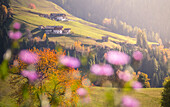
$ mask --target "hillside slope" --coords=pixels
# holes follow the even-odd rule
[[[75,17],[68,13],[59,6],[47,0],[31,0],[27,1],[21,0],[12,0],[11,3],[13,5],[11,5],[14,10],[15,15],[14,16],[14,20],[26,24],[26,28],[30,29],[35,36],[40,36],[44,35],[39,31],[35,30],[40,25],[48,26],[61,25],[65,27],[63,28],[71,28],[73,33],[77,35],[75,36],[64,36],[50,37],[49,40],[61,43],[62,44],[66,44],[69,46],[74,43],[74,42],[79,40],[82,44],[95,45],[103,45],[111,47],[119,46],[119,42],[125,42],[130,44],[134,44],[136,43],[136,39],[134,38],[130,38],[130,37],[117,34],[103,30],[105,28],[96,24],[85,21],[79,18]],[[68,19],[70,19],[73,21],[64,22],[56,21],[41,17],[36,14],[34,14],[35,12],[38,13],[50,14],[51,13],[64,13],[67,15]],[[106,36],[104,35],[109,35],[111,41],[107,42],[98,42],[95,40],[100,39],[101,39],[102,36]],[[29,9],[28,7],[30,3],[31,3],[35,4],[36,8],[37,9]]]
[[[168,21],[170,16],[170,9],[169,4],[170,6],[170,1],[168,0],[92,0],[49,0],[61,6],[66,10],[71,13],[86,20],[91,21],[95,23],[102,24],[103,19],[106,18],[115,18],[124,22],[125,22],[129,25],[133,26],[137,26],[143,29],[144,28],[147,30],[153,31],[158,33],[162,39],[166,41],[170,40],[170,29],[169,31],[170,26],[170,22]]]

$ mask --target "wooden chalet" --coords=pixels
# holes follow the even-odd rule
[[[66,20],[66,14],[59,13],[61,14],[55,13],[51,13],[50,16],[50,18],[55,20],[58,21],[62,21]]]
[[[62,32],[63,26],[46,26],[44,29],[46,34],[62,34]]]
[[[54,28],[53,33],[56,34],[62,34],[62,32],[63,26],[57,26],[55,27]]]
[[[63,31],[64,34],[70,34],[71,32],[71,28],[65,28]]]
[[[39,14],[40,17],[50,18],[51,17],[47,14]]]
[[[46,34],[51,34],[53,31],[55,26],[46,26],[44,29]]]

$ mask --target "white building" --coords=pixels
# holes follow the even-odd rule
[[[57,26],[55,27],[54,28],[53,33],[56,34],[62,34],[62,30],[63,26]]]

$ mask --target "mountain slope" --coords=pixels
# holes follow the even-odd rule
[[[130,44],[134,44],[136,43],[136,39],[121,35],[110,32],[103,30],[105,28],[96,24],[85,21],[79,18],[75,17],[68,13],[59,6],[47,0],[26,0],[28,1],[20,0],[12,0],[11,3],[13,5],[11,5],[14,10],[15,15],[14,16],[14,20],[26,24],[26,28],[30,29],[34,35],[38,36],[42,36],[43,34],[39,31],[35,31],[36,28],[40,25],[48,26],[53,25],[61,25],[65,27],[63,28],[71,28],[74,33],[79,36],[67,36],[53,37],[49,37],[49,40],[54,41],[56,41],[60,43],[66,44],[69,46],[78,40],[84,44],[93,45],[103,45],[111,47],[119,46],[118,42],[125,42]],[[34,14],[35,12],[38,13],[50,14],[51,13],[65,13],[69,19],[73,20],[72,21],[66,22],[62,22],[51,20],[46,18],[40,17],[36,14]],[[102,43],[100,42],[96,42],[96,39],[101,39],[102,36],[106,36],[104,35],[108,35],[112,37],[108,38],[112,41]],[[35,4],[36,8],[37,9],[29,9],[28,6],[31,3]],[[86,37],[91,37],[89,38]]]
[[[139,27],[143,29],[144,28],[147,30],[157,32],[163,40],[168,41],[170,41],[170,32],[169,27],[170,29],[170,23],[169,19],[170,15],[170,1],[168,0],[92,0],[49,0],[61,6],[66,10],[71,13],[86,20],[91,21],[95,23],[102,24],[103,19],[106,18],[115,18],[122,21],[127,23],[128,25],[135,26]]]

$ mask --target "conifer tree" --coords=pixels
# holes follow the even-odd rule
[[[159,81],[157,73],[154,73],[152,78],[151,85],[153,87],[159,86]]]

